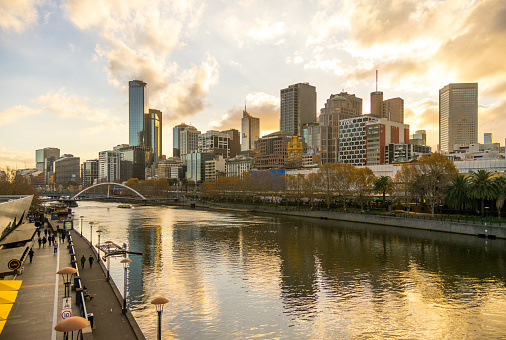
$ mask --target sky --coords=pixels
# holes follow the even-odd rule
[[[172,156],[172,127],[181,123],[191,124],[201,131],[235,128],[239,130],[244,104],[250,114],[260,118],[262,134],[279,130],[279,91],[294,83],[307,82],[316,87],[318,113],[330,95],[344,90],[363,99],[363,113],[370,113],[370,92],[375,90],[375,69],[379,72],[378,89],[384,93],[384,99],[402,97],[405,104],[405,123],[409,124],[411,134],[420,128],[427,131],[428,144],[435,150],[438,143],[438,90],[449,83],[479,82],[479,142],[483,143],[483,132],[493,132],[495,141],[504,145],[506,130],[506,0],[464,0],[452,1],[430,0],[347,0],[333,1],[173,0],[66,0],[0,0],[0,167],[30,168],[35,166],[35,150],[47,147],[59,147],[62,154],[72,154],[84,160],[99,158],[97,153],[128,142],[128,80],[139,79],[149,83],[149,107],[163,111],[163,155]]]

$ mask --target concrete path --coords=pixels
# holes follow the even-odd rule
[[[6,339],[47,339],[58,340],[63,339],[63,334],[55,331],[54,326],[61,321],[64,287],[61,275],[56,275],[57,271],[62,268],[71,266],[67,240],[62,244],[58,239],[59,245],[56,255],[53,246],[39,247],[37,242],[34,242],[33,249],[35,253],[32,264],[28,259],[24,264],[23,273],[15,278],[23,281],[16,300],[7,319],[5,326],[0,336],[0,340]],[[93,329],[89,328],[84,330],[84,339],[145,339],[130,311],[122,315],[122,307],[118,298],[119,293],[113,282],[106,281],[104,270],[97,262],[96,254],[90,247],[89,243],[76,232],[71,231],[76,255],[79,265],[79,271],[82,281],[94,298],[92,300],[86,299],[87,313],[93,313]],[[75,291],[70,291],[72,316],[81,316],[79,306],[75,303],[76,296]],[[91,269],[87,260],[85,269],[81,269],[79,258],[84,254],[87,259],[92,254],[96,259]]]

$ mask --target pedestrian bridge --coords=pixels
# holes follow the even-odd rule
[[[125,185],[119,183],[109,182],[104,182],[106,183],[101,183],[95,184],[82,190],[71,198],[71,200],[75,200],[78,196],[87,191],[93,188],[95,188],[101,186],[108,186],[108,190],[107,197],[108,199],[110,196],[110,187],[113,186],[117,186],[122,187],[131,191],[144,200],[146,200],[146,198],[141,194],[135,190]]]

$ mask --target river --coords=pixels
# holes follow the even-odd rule
[[[80,206],[74,209],[76,216],[84,215],[83,236],[90,238],[90,221],[100,222],[101,243],[110,240],[118,244],[126,243],[129,249],[144,255],[130,255],[132,262],[128,270],[128,305],[148,340],[156,337],[157,314],[150,301],[159,295],[169,299],[162,316],[162,339],[373,339],[384,338],[417,339],[506,338],[506,241],[481,239],[469,236],[314,219],[291,218],[235,212],[193,210],[161,206],[135,206],[131,209],[119,209],[116,203],[80,202]],[[111,275],[122,293],[124,269],[119,258],[111,260]],[[93,243],[99,242],[94,225]],[[79,220],[75,228],[80,231]]]

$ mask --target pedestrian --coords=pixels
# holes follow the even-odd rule
[[[88,260],[89,260],[90,267],[91,269],[94,261],[94,257],[91,255],[90,255]]]
[[[31,248],[29,252],[28,253],[30,259],[30,263],[32,263],[33,258],[34,254],[34,252],[32,248]]]
[[[39,236],[38,241],[39,247],[40,249],[42,242],[42,240]]]
[[[37,232],[39,239],[40,237],[40,233],[41,233],[39,228],[38,230],[37,228]]]
[[[47,231],[48,233],[47,229],[44,229],[44,233],[46,237],[47,235]]]
[[[47,238],[44,236],[42,240],[43,247],[44,249],[47,242]]]
[[[86,260],[85,256],[83,254],[80,261],[81,261],[82,270],[83,269],[84,269],[85,264]]]
[[[63,231],[62,234],[61,242],[64,243],[65,241],[65,231]]]
[[[49,234],[48,239],[49,247],[51,245],[53,240],[52,241],[52,236],[53,235]]]

